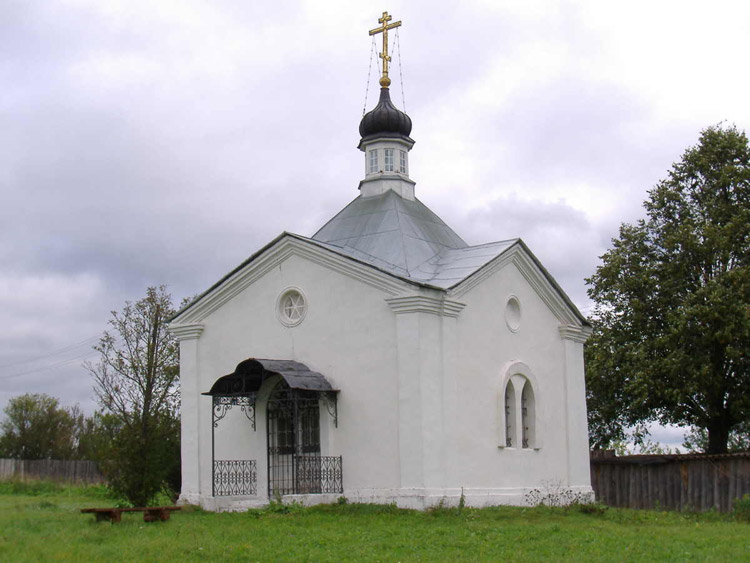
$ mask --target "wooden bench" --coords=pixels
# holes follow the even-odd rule
[[[144,522],[164,521],[169,520],[171,511],[181,510],[180,506],[164,506],[160,507],[147,507],[125,508],[89,508],[81,509],[81,513],[94,513],[97,522],[104,521],[109,521],[115,523],[121,521],[121,514],[124,512],[143,512],[143,518]]]

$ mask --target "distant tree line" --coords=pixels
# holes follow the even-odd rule
[[[0,425],[0,457],[34,460],[46,459],[76,460],[93,458],[96,448],[95,428],[96,424],[94,417],[85,417],[78,406],[68,407],[61,406],[58,399],[45,394],[24,394],[11,399],[4,410],[5,418]]]

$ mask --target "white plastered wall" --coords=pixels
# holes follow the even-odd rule
[[[518,503],[527,489],[561,487],[588,492],[590,488],[588,469],[588,440],[585,422],[585,403],[582,344],[563,339],[559,329],[561,322],[513,263],[509,263],[459,298],[466,306],[457,321],[458,346],[456,368],[447,378],[454,400],[446,397],[445,430],[446,472],[445,482],[475,492],[479,504],[482,496]],[[520,373],[533,384],[535,399],[535,448],[505,447],[503,397],[507,380]],[[507,325],[505,313],[506,302],[515,296],[521,304],[520,326],[515,332]],[[520,389],[517,389],[517,403],[520,411]],[[571,380],[576,384],[571,391]],[[571,424],[571,415],[577,423]]]
[[[421,507],[441,501],[458,502],[462,489],[470,505],[522,503],[525,490],[550,485],[590,491],[581,341],[561,337],[560,321],[512,262],[457,297],[465,307],[446,314],[418,306],[399,310],[389,305],[392,293],[293,254],[202,320],[201,338],[181,341],[183,400],[183,500],[214,508],[228,507],[211,497],[211,398],[195,394],[208,390],[218,377],[232,372],[238,362],[250,357],[296,360],[325,375],[340,392],[338,406],[339,427],[335,428],[326,410],[321,407],[321,454],[343,456],[344,494],[355,501],[396,502],[403,506]],[[267,477],[265,399],[270,387],[267,383],[256,402],[256,432],[237,407],[219,423],[216,436],[216,459],[256,459],[259,500],[267,500]],[[504,448],[499,412],[505,379],[513,375],[511,366],[526,365],[524,375],[535,385],[537,449]],[[281,325],[276,314],[277,297],[288,287],[300,288],[308,301],[306,320],[293,329]],[[521,321],[517,332],[510,331],[505,320],[505,304],[511,294],[521,302]],[[400,293],[434,301],[447,298],[444,292],[404,284]],[[199,439],[195,442],[189,432],[197,432]]]
[[[393,315],[385,300],[387,292],[293,254],[202,321],[204,329],[197,345],[197,389],[207,392],[218,377],[232,372],[239,362],[250,357],[296,360],[323,374],[335,388],[341,389],[338,400],[338,428],[334,428],[327,410],[321,407],[321,455],[343,455],[345,489],[381,488],[390,489],[399,487],[399,460],[397,434],[397,399],[395,326]],[[220,422],[216,434],[217,459],[256,459],[258,474],[258,498],[267,498],[265,399],[261,393],[256,404],[256,432],[249,428],[249,423],[237,407]],[[198,417],[200,480],[200,500],[211,502],[211,398],[202,395],[198,400]],[[277,297],[288,287],[297,287],[305,293],[308,309],[304,321],[296,327],[286,327],[279,322],[276,312]],[[188,380],[182,383],[193,388]]]

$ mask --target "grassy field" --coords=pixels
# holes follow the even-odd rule
[[[538,508],[446,509],[423,512],[401,510],[394,507],[352,504],[217,514],[194,510],[175,513],[169,522],[144,523],[140,514],[124,514],[121,524],[95,523],[93,516],[77,513],[80,507],[115,505],[103,487],[61,487],[49,484],[32,485],[0,483],[0,561],[79,560],[161,560],[336,561],[362,560],[381,561],[564,560],[624,560],[735,561],[750,560],[750,523],[735,521],[723,514],[688,514],[610,509],[592,515],[578,510]]]

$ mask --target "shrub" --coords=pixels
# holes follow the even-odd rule
[[[750,522],[750,494],[745,494],[743,497],[735,499],[733,503],[733,513],[736,519],[744,521]]]

